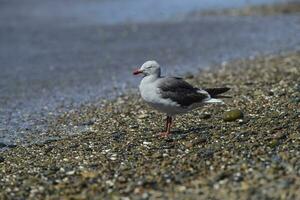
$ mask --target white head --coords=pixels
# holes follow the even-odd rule
[[[161,73],[160,67],[158,63],[157,62],[153,60],[154,61],[146,61],[140,68],[140,69],[134,71],[133,74],[136,75],[141,74],[141,72],[144,76],[153,75],[157,76],[159,77]]]

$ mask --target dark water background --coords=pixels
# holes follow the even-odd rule
[[[183,75],[187,72],[194,72],[212,65],[233,59],[299,49],[300,45],[300,15],[256,16],[241,17],[235,16],[201,16],[192,18],[188,17],[190,13],[206,10],[230,8],[238,8],[251,5],[277,3],[286,1],[274,0],[233,0],[229,1],[217,0],[103,0],[53,0],[49,1],[35,0],[0,0],[0,144],[6,144],[26,141],[27,135],[41,133],[47,128],[46,119],[56,115],[65,110],[71,109],[85,102],[91,102],[101,98],[109,98],[121,93],[127,89],[137,87],[138,80],[131,76],[132,69],[139,66],[146,60],[153,59],[159,61],[164,68],[164,72],[170,74]]]

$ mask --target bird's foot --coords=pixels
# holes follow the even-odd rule
[[[160,136],[165,138],[169,136],[170,134],[170,132],[160,132],[159,135]]]

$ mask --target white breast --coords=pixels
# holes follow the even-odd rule
[[[166,99],[162,98],[160,93],[160,89],[157,87],[159,82],[158,79],[154,80],[147,77],[145,77],[141,82],[139,87],[142,98],[152,107],[158,110],[158,111],[166,113],[170,115],[174,115],[176,114],[183,113],[184,111],[177,103],[170,100],[171,99]]]
[[[157,87],[157,84],[156,79],[153,78],[152,80],[150,76],[146,76],[148,77],[144,77],[139,86],[139,89],[142,97],[146,102],[151,103],[158,103],[159,99],[160,99],[159,90]]]

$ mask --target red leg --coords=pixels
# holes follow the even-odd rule
[[[169,122],[169,116],[167,116],[166,121],[165,131],[166,133],[168,128]]]
[[[170,130],[172,122],[172,117],[168,116],[167,117],[166,122],[166,126],[165,131],[160,133],[160,136],[165,137],[166,137],[170,134]]]
[[[167,134],[168,134],[172,133],[170,131],[172,123],[172,117],[169,117],[169,123],[167,127],[167,131],[166,129]]]

